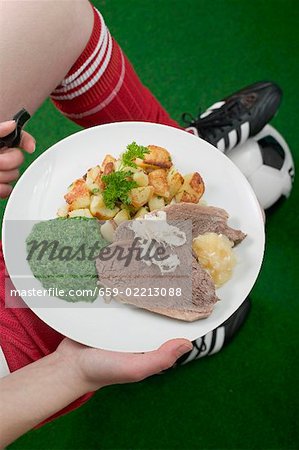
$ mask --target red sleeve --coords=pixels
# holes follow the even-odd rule
[[[5,356],[10,372],[17,370],[55,351],[64,336],[54,330],[43,322],[28,308],[20,297],[14,299],[15,308],[5,308],[5,293],[10,283],[13,290],[13,285],[6,272],[1,245],[0,243],[0,345]],[[85,403],[94,393],[88,393],[49,418],[38,426],[50,421],[59,416],[67,413]]]

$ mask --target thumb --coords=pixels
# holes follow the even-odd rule
[[[13,120],[9,120],[11,121],[0,122],[0,137],[3,137],[9,134],[14,130],[16,126],[16,122]]]

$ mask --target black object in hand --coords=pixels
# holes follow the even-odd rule
[[[20,144],[22,128],[25,124],[30,118],[31,117],[27,110],[23,108],[12,118],[16,121],[16,129],[12,132],[6,136],[2,137],[0,137],[0,148],[7,147],[15,147],[19,145]]]

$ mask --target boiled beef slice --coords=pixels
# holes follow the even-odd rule
[[[242,231],[231,228],[227,223],[229,216],[225,210],[217,207],[200,205],[191,203],[180,203],[166,206],[162,211],[166,212],[167,223],[173,223],[190,219],[192,220],[192,237],[194,238],[207,232],[212,232],[225,235],[229,239],[236,245],[242,241],[247,236]],[[127,222],[122,222],[115,231],[114,242],[120,240],[133,239],[134,233],[128,227]]]
[[[212,232],[225,235],[229,239],[234,242],[235,245],[241,242],[246,236],[242,231],[231,228],[227,223],[229,216],[225,210],[217,207],[188,203],[181,203],[165,206],[164,211],[166,212],[167,220],[171,221],[188,219],[192,219],[192,236],[194,238],[207,232]]]
[[[113,242],[108,247],[113,255],[115,251],[115,257],[107,258],[98,257],[96,263],[99,281],[102,286],[112,288],[117,288],[119,292],[116,300],[156,313],[184,321],[193,321],[208,317],[218,299],[215,290],[215,286],[209,274],[202,269],[192,254],[192,250],[186,245],[176,248],[175,252],[180,260],[180,266],[173,271],[162,275],[158,266],[152,264],[148,266],[144,261],[133,259],[126,268],[124,259],[120,260],[117,256],[116,248],[122,248],[126,253],[132,245],[132,240]],[[161,292],[162,288],[166,289],[167,295],[149,296],[134,296],[134,289],[145,290],[146,294],[155,287]],[[169,295],[169,288],[181,288],[182,296]]]

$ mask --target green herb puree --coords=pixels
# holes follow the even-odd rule
[[[33,274],[42,284],[45,289],[54,288],[56,293],[59,290],[64,292],[57,297],[70,302],[84,301],[89,302],[94,301],[98,297],[97,278],[97,274],[95,264],[95,257],[99,254],[100,250],[108,244],[102,237],[100,232],[99,221],[96,219],[82,218],[79,217],[75,218],[59,218],[38,223],[34,225],[26,241],[27,249],[27,259]]]

